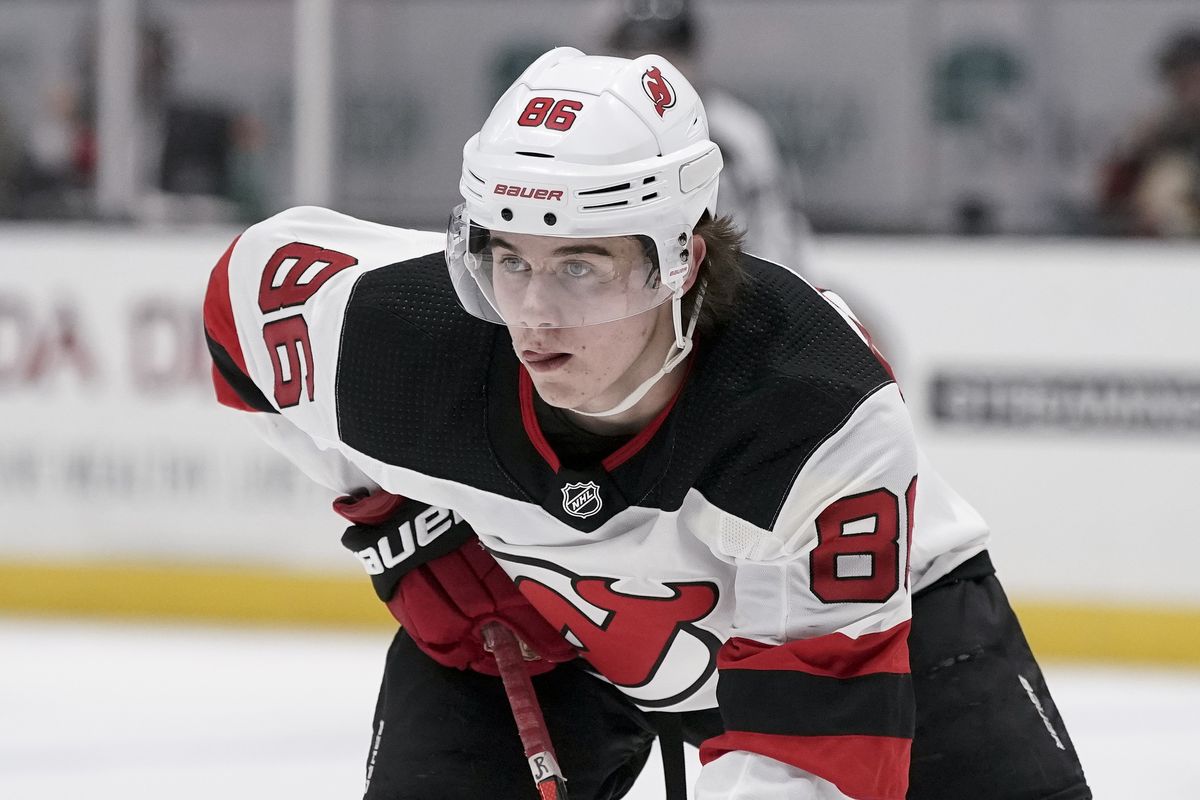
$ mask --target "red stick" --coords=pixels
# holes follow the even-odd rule
[[[545,723],[544,718],[528,673],[520,645],[511,631],[499,622],[490,622],[483,626],[482,633],[485,646],[494,655],[524,750],[530,766],[541,800],[567,800],[565,780],[558,765]]]

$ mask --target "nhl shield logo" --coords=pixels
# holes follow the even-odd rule
[[[601,510],[602,504],[599,486],[592,481],[577,483],[569,483],[562,487],[563,501],[563,508],[566,513],[572,516],[583,519],[592,516]]]

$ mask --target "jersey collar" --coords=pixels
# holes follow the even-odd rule
[[[522,423],[529,441],[548,466],[557,474],[562,468],[561,461],[543,432],[534,407],[534,396],[535,388],[528,372],[524,366],[519,364],[519,399]],[[655,436],[674,408],[688,380],[694,362],[689,359],[683,379],[667,404],[637,435],[602,460],[600,466],[607,472],[613,471],[642,451]]]

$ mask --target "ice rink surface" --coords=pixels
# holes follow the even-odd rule
[[[27,800],[240,800],[244,798],[319,800],[360,797],[372,710],[388,637],[387,632],[350,634],[0,618],[0,797]],[[1097,799],[1194,800],[1200,796],[1200,671],[1045,664],[1050,688],[1065,716]],[[630,800],[655,800],[662,795],[661,770],[655,755]]]

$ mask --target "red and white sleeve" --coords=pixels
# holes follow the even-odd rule
[[[697,798],[904,800],[915,715],[907,642],[911,613],[908,585],[908,553],[917,481],[917,453],[908,415],[895,384],[887,384],[865,399],[850,416],[803,464],[770,532],[744,539],[743,552],[721,554],[737,559],[735,633],[718,652],[718,697],[726,733],[704,742]]]

